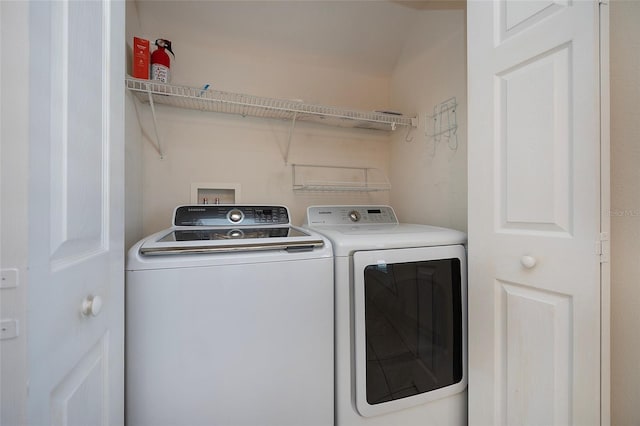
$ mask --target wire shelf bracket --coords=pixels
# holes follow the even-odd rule
[[[165,158],[164,157],[161,140],[158,130],[158,127],[156,115],[154,102],[152,94],[149,90],[148,93],[148,97],[154,126],[154,130],[156,139],[156,143],[155,147],[161,159]]]

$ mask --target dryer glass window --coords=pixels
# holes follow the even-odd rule
[[[412,396],[448,386],[460,382],[463,376],[462,307],[460,265],[460,259],[439,259],[426,261],[390,264],[368,265],[364,271],[365,318],[366,342],[366,400],[372,405]]]

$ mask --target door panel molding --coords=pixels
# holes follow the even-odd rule
[[[109,425],[108,395],[109,387],[108,365],[109,361],[109,333],[107,332],[82,358],[54,389],[51,394],[51,418],[54,426],[84,425],[105,426]]]
[[[496,74],[496,95],[495,99],[497,140],[499,144],[496,158],[500,166],[497,170],[498,186],[496,192],[499,204],[497,222],[499,231],[505,229],[526,231],[556,232],[571,235],[573,227],[572,176],[572,113],[571,100],[572,44],[566,43]]]
[[[553,424],[562,425],[572,424],[571,419],[570,402],[572,398],[571,347],[573,323],[573,298],[569,295],[542,290],[523,284],[496,280],[497,305],[501,307],[496,335],[502,337],[496,344],[500,347],[501,395],[505,402],[502,425],[520,424],[521,419],[529,419],[532,424],[549,425]]]
[[[511,2],[503,1],[495,2],[496,13],[498,16],[497,20],[500,24],[498,34],[498,44],[522,32],[524,32],[540,21],[560,11],[564,8],[570,6],[571,0],[557,0],[555,1],[523,1]]]
[[[109,19],[108,3],[59,1],[52,4],[51,34],[52,51],[51,72],[51,169],[50,190],[51,212],[51,259],[53,271],[59,271],[107,251],[109,238],[108,216],[109,194],[109,110],[108,106],[109,71],[106,59],[110,53],[109,32],[103,30]],[[91,31],[92,27],[101,31]]]

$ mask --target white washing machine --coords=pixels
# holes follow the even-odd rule
[[[126,276],[126,419],[130,426],[238,425],[309,426],[334,424],[333,346],[333,261],[330,243],[316,232],[291,226],[288,208],[282,206],[192,205],[175,208],[173,227],[157,233],[137,243],[129,252]]]
[[[305,226],[326,236],[332,241],[335,264],[335,347],[336,355],[335,424],[339,426],[353,425],[382,426],[438,425],[467,425],[467,345],[466,332],[467,310],[466,234],[454,230],[424,225],[400,224],[392,208],[388,206],[313,206],[308,208]]]

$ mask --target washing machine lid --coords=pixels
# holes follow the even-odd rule
[[[174,209],[173,227],[150,236],[140,245],[139,252],[142,256],[157,255],[176,255],[210,253],[275,250],[302,251],[322,247],[325,243],[320,237],[290,224],[288,209],[284,206],[244,205],[183,205]]]
[[[172,228],[154,235],[146,240],[140,247],[139,251],[141,255],[177,255],[211,253],[223,253],[272,250],[303,251],[309,251],[324,246],[324,241],[319,237],[294,227],[281,227],[247,228],[240,227],[234,228],[208,228],[204,227],[192,228]]]
[[[465,233],[451,229],[427,225],[398,223],[395,213],[391,207],[387,206],[310,206],[307,211],[307,217],[305,227],[314,230],[327,237],[332,243],[335,256],[347,256],[352,255],[354,251],[438,246],[449,245],[464,245],[467,240]]]

